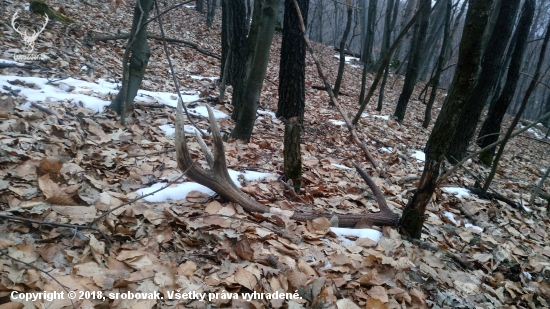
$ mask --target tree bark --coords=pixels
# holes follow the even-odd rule
[[[263,80],[266,74],[272,40],[274,35],[279,0],[265,0],[261,1],[261,7],[258,11],[258,14],[254,13],[254,18],[260,18],[257,23],[253,22],[250,33],[247,48],[251,48],[252,52],[247,54],[253,58],[250,62],[247,58],[247,63],[251,64],[243,84],[244,88],[244,92],[237,98],[241,102],[236,102],[233,114],[238,113],[236,125],[231,135],[235,138],[247,141],[249,141],[251,136],[256,118],[257,109],[263,84]]]
[[[424,44],[424,40],[428,28],[429,22],[431,4],[431,0],[421,0],[419,3],[419,9],[423,10],[419,20],[415,27],[411,44],[411,51],[403,88],[402,92],[399,98],[394,115],[400,123],[403,121],[408,103],[416,84],[419,70],[420,58],[421,60]]]
[[[448,51],[451,43],[450,41],[450,27],[451,19],[450,21],[452,6],[452,0],[447,0],[444,27],[443,40],[439,56],[437,61],[437,65],[432,82],[432,87],[429,100],[426,105],[425,114],[422,126],[425,128],[428,128],[431,121],[431,116],[432,110],[440,80],[441,74],[443,70],[443,66],[447,61],[447,57]]]
[[[370,72],[374,63],[373,52],[374,44],[374,40],[376,20],[376,16],[378,0],[370,0],[369,3],[367,19],[366,26],[366,34],[363,52],[362,56],[365,68]]]
[[[347,40],[351,27],[352,15],[353,11],[351,7],[351,0],[346,0],[347,14],[347,18],[346,27],[342,38],[340,42],[340,51],[339,53],[340,57],[339,62],[339,66],[336,80],[334,86],[334,93],[335,97],[338,97],[340,90],[342,80],[345,66],[345,44]]]
[[[246,18],[246,7],[245,0],[222,0],[222,57],[220,69],[220,77],[223,78],[225,62],[229,61],[227,73],[226,83],[236,88],[243,87],[239,83],[244,66],[248,29],[248,22]],[[228,52],[231,46],[231,53]]]
[[[143,23],[147,20],[153,4],[153,0],[139,0],[135,5],[132,26],[123,61],[123,73],[122,88],[108,107],[119,114],[121,123],[125,124],[125,119],[127,115],[127,111],[132,107],[134,98],[137,94],[145,73],[151,53],[147,39],[147,30]]]
[[[206,0],[208,1],[207,12],[207,19],[206,23],[208,28],[212,28],[213,21],[215,17],[217,4],[216,6],[216,0]]]
[[[494,159],[491,170],[485,181],[484,185],[482,189],[483,193],[486,193],[496,173],[499,161],[505,148],[507,142],[510,138],[524,111],[531,95],[538,84],[541,73],[541,68],[544,62],[545,55],[549,39],[550,39],[550,23],[549,21],[546,31],[535,70],[535,73],[522,100],[520,107],[509,128],[508,129],[504,138],[504,142],[499,147],[499,149]],[[534,6],[534,0],[526,0],[527,4]]]
[[[302,183],[302,165],[300,149],[301,137],[301,128],[300,119],[297,117],[293,117],[288,119],[285,125],[284,140],[284,149],[283,153],[284,157],[284,180],[286,181],[291,180],[295,192],[299,195]]]
[[[455,115],[460,114],[478,76],[478,68],[481,61],[481,46],[484,30],[488,22],[493,0],[470,0],[465,25],[461,42],[457,67],[449,93],[427,143],[425,151],[426,155],[426,162],[421,179],[413,197],[404,209],[401,219],[401,234],[417,239],[421,238],[425,210],[436,188],[440,167],[450,142],[448,136],[452,136],[458,124],[458,119]]]
[[[496,87],[502,62],[505,55],[506,47],[512,35],[515,17],[519,8],[520,0],[509,0],[502,3],[493,31],[487,44],[487,48],[483,56],[481,67],[481,71],[478,82],[474,88],[472,94],[468,99],[459,120],[460,126],[456,131],[452,139],[450,147],[448,151],[447,158],[453,163],[461,160],[466,154],[468,146],[475,133],[478,121],[493,89]]]
[[[301,33],[297,13],[292,0],[285,0],[285,11],[280,61],[278,94],[279,98],[276,116],[288,119],[297,116],[302,124],[305,106],[305,68],[306,44]],[[304,19],[304,22],[307,26],[307,13],[309,9],[309,0],[297,0]]]
[[[490,105],[487,117],[483,123],[479,135],[478,144],[482,149],[498,140],[498,134],[501,129],[501,124],[504,116],[516,92],[523,58],[527,45],[526,43],[533,19],[535,7],[531,5],[527,5],[531,2],[526,2],[523,7],[522,13],[516,30],[516,34],[514,34],[515,42],[512,42],[510,48],[513,50],[505,84],[501,93],[492,100]],[[491,165],[493,159],[495,148],[493,148],[480,155],[480,160],[487,165]]]

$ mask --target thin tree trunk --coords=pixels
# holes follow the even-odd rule
[[[401,40],[406,34],[408,31],[414,24],[421,14],[423,10],[419,9],[414,15],[406,26],[405,26],[397,37],[386,55],[378,60],[379,64],[375,66],[380,68],[377,72],[373,81],[365,98],[360,97],[360,107],[352,122],[355,126],[361,117],[362,114],[373,95],[384,72],[384,68],[388,65],[392,55],[398,46]]]
[[[254,50],[249,73],[248,73],[244,84],[244,91],[241,97],[240,109],[236,125],[231,135],[235,138],[247,141],[249,141],[252,134],[261,92],[269,58],[271,45],[274,34],[279,0],[263,0],[260,13],[253,16],[262,18],[258,23],[256,28],[252,27],[249,39],[255,39],[252,45]],[[237,108],[238,104],[236,104],[234,113]],[[252,32],[258,33],[254,36]]]
[[[549,21],[546,31],[539,56],[539,58],[535,69],[535,73],[526,91],[519,109],[510,126],[508,129],[504,138],[505,141],[501,144],[493,162],[492,168],[484,183],[484,185],[482,189],[482,193],[486,193],[496,173],[498,166],[499,161],[503,153],[508,140],[512,134],[514,129],[519,122],[524,111],[527,105],[528,100],[538,84],[539,79],[541,74],[541,68],[544,62],[545,55],[549,39],[550,39],[550,23]],[[534,5],[534,0],[526,0],[526,3],[530,3],[529,5]]]
[[[488,44],[483,56],[481,67],[481,71],[478,82],[474,88],[471,96],[467,101],[459,121],[461,127],[456,130],[446,157],[453,163],[461,160],[466,154],[470,142],[475,133],[479,119],[484,108],[487,105],[489,97],[498,82],[499,73],[502,61],[505,55],[506,47],[512,35],[513,27],[516,15],[520,4],[520,0],[509,0],[502,3],[495,25],[491,27],[495,28],[488,41],[487,38],[489,34],[485,33],[483,45]]]
[[[381,54],[380,52],[381,58],[386,55],[390,47],[390,43],[392,31],[396,21],[391,19],[396,17],[391,13],[394,12],[395,0],[388,0],[386,6],[384,26],[384,32],[382,41]],[[381,111],[382,110],[385,93],[385,87],[387,79],[389,72],[389,64],[385,66],[384,73],[381,84],[379,92],[379,96],[378,100],[377,111]],[[379,70],[378,66],[375,70]]]
[[[132,107],[134,98],[137,94],[145,73],[151,53],[147,39],[147,27],[143,25],[148,18],[149,13],[154,0],[138,0],[135,5],[132,26],[123,61],[123,77],[121,89],[114,99],[108,107],[119,114],[121,123],[125,124],[128,110]]]
[[[300,149],[301,137],[301,127],[300,120],[297,116],[292,118],[288,119],[285,125],[284,140],[284,148],[283,152],[284,158],[284,173],[286,181],[291,180],[294,191],[299,195],[302,183],[302,165]]]
[[[461,41],[457,67],[449,93],[427,143],[425,151],[426,159],[423,174],[413,197],[406,206],[403,212],[400,223],[401,227],[400,233],[418,240],[421,236],[426,207],[431,200],[436,187],[441,165],[450,142],[448,136],[452,136],[458,124],[458,119],[455,115],[460,114],[478,76],[478,68],[481,61],[481,46],[484,30],[487,25],[493,0],[470,0],[464,29]]]
[[[376,22],[376,15],[378,0],[370,0],[369,3],[367,21],[366,28],[366,32],[365,43],[362,55],[364,65],[364,69],[365,69],[371,72],[374,61],[373,57],[374,39],[374,34]]]
[[[447,61],[446,56],[450,47],[450,19],[452,7],[452,0],[446,0],[447,3],[446,8],[444,29],[443,40],[439,56],[437,61],[437,65],[432,82],[432,87],[429,100],[426,106],[424,120],[422,125],[424,128],[428,128],[431,121],[431,117],[433,105],[435,100],[440,79],[443,68],[443,66]]]
[[[416,84],[419,70],[420,58],[421,60],[424,44],[424,40],[428,27],[430,14],[431,0],[421,0],[419,3],[419,9],[422,8],[422,14],[415,28],[411,45],[411,52],[404,83],[403,89],[398,101],[394,115],[400,123],[403,121],[408,103]]]
[[[515,42],[512,42],[510,48],[513,50],[505,84],[502,91],[498,97],[493,98],[490,105],[488,114],[480,130],[478,144],[482,149],[498,140],[498,134],[501,129],[501,124],[504,116],[514,96],[514,93],[519,90],[518,83],[523,57],[525,53],[527,45],[527,39],[533,20],[535,7],[528,5],[531,2],[526,2],[523,7],[520,19],[514,36]],[[488,166],[492,164],[495,148],[493,148],[480,154],[480,160]]]
[[[207,26],[208,28],[212,28],[212,24],[215,17],[216,11],[216,0],[206,0],[208,1],[207,16]]]
[[[340,53],[339,66],[336,80],[334,86],[334,93],[335,97],[338,97],[340,89],[344,71],[345,65],[345,44],[347,40],[351,27],[352,15],[353,11],[351,5],[351,0],[346,0],[347,16],[346,28],[345,28],[343,36],[340,42]]]

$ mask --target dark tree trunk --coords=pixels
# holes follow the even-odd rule
[[[505,84],[501,93],[493,99],[490,105],[488,114],[481,128],[479,135],[478,144],[482,149],[498,140],[498,134],[500,131],[503,118],[513,98],[517,88],[523,58],[527,45],[526,43],[534,15],[534,7],[528,4],[532,2],[525,2],[518,25],[516,30],[516,34],[514,34],[515,42],[512,42],[509,48],[513,50]],[[485,165],[490,165],[493,159],[495,147],[479,155],[481,160]]]
[[[481,59],[481,48],[484,30],[488,22],[493,0],[470,0],[460,47],[457,67],[449,93],[427,143],[425,151],[426,155],[426,161],[423,173],[415,194],[404,209],[400,224],[402,234],[418,239],[421,237],[426,207],[430,201],[436,188],[436,183],[442,161],[450,142],[449,136],[453,135],[458,125],[458,117],[454,116],[461,113],[465,103],[477,79],[478,69]]]
[[[499,161],[502,155],[506,145],[512,134],[516,126],[519,122],[523,113],[524,112],[530,97],[537,86],[541,73],[541,68],[543,64],[550,36],[550,23],[549,21],[541,48],[534,74],[524,96],[519,109],[505,135],[504,140],[501,144],[493,162],[492,168],[485,181],[485,182],[481,192],[486,193],[496,173]],[[526,0],[526,5],[534,7],[535,0]],[[526,8],[528,11],[530,8]]]
[[[446,6],[441,4],[445,1],[439,0],[437,2],[432,10],[429,26],[426,37],[423,49],[423,56],[420,61],[418,77],[418,80],[426,81],[426,78],[430,78],[428,73],[433,62],[437,62],[437,59],[434,61],[435,56],[434,51],[445,24]]]
[[[243,86],[238,83],[244,66],[246,46],[248,30],[248,25],[245,0],[222,0],[222,58],[220,70],[220,77],[223,78],[225,62],[229,61],[227,72],[226,81],[227,85],[233,85],[234,89]]]
[[[261,92],[269,58],[271,45],[274,34],[278,8],[279,0],[262,0],[260,7],[256,12],[257,6],[255,8],[254,18],[259,20],[253,21],[247,43],[247,57],[245,69],[247,71],[244,75],[242,92],[236,96],[237,102],[234,102],[234,106],[233,116],[238,115],[235,127],[232,133],[232,137],[246,141],[250,140],[256,118],[257,109],[259,104]]]
[[[478,121],[493,89],[497,85],[501,64],[505,55],[506,47],[512,34],[515,17],[519,8],[520,0],[511,0],[507,1],[503,1],[500,10],[493,32],[490,37],[483,59],[481,66],[481,71],[478,82],[474,88],[472,94],[465,104],[464,110],[459,120],[460,126],[456,131],[447,154],[447,158],[452,162],[457,162],[466,156],[467,149],[470,142],[475,133]]]
[[[395,25],[397,17],[398,9],[400,1],[388,0],[386,10],[386,14],[384,26],[384,35],[382,41],[381,55],[380,58],[381,60],[388,52],[390,47],[391,35]],[[384,69],[384,73],[380,87],[378,100],[378,104],[376,110],[381,112],[383,105],[385,94],[385,85],[386,85],[390,67],[389,62]],[[378,61],[377,66],[382,62]],[[375,68],[378,70],[381,68],[377,67]]]
[[[218,0],[206,0],[208,1],[207,20],[207,27],[211,28],[212,26],[213,21],[215,17],[216,11],[216,6],[217,8],[216,1]]]
[[[432,110],[440,80],[440,79],[444,64],[447,62],[447,55],[450,48],[450,27],[451,19],[450,21],[452,6],[452,0],[447,0],[444,27],[443,40],[439,56],[437,61],[437,65],[432,82],[432,87],[429,99],[427,105],[426,103],[425,115],[422,126],[425,128],[428,128],[431,121],[431,116]]]
[[[409,32],[406,37],[402,41],[398,47],[396,52],[392,61],[392,66],[395,68],[399,67],[401,63],[405,61],[404,59],[408,53],[409,47],[409,43],[411,34]],[[410,20],[412,15],[414,14],[414,10],[417,5],[416,4],[417,0],[406,0],[405,14],[401,21],[401,31],[405,24]],[[395,73],[398,74],[398,72]]]
[[[292,0],[285,0],[285,13],[281,49],[278,92],[279,98],[276,116],[288,119],[297,116],[302,124],[305,105],[305,68],[306,44],[300,30],[300,25],[295,7]],[[307,14],[309,6],[309,0],[297,0],[305,23],[307,26]]]
[[[336,80],[334,86],[334,97],[338,97],[340,89],[344,71],[345,65],[345,44],[347,40],[351,27],[352,15],[353,11],[351,5],[351,0],[347,0],[346,4],[347,8],[347,18],[346,27],[342,38],[340,42],[340,49],[339,53],[340,57],[339,62],[339,66]]]
[[[300,149],[301,139],[301,128],[300,119],[297,117],[293,117],[288,119],[285,125],[284,140],[284,180],[287,181],[291,180],[294,191],[299,195],[302,183],[302,165]]]
[[[377,6],[378,0],[370,0],[369,3],[367,20],[366,29],[366,35],[364,43],[364,47],[362,55],[364,66],[369,72],[372,71],[372,66],[374,63],[373,52],[374,44],[374,40],[376,20],[376,16]]]
[[[197,11],[203,14],[205,13],[204,6],[204,1],[206,0],[196,0],[195,2],[195,4],[196,2],[195,7]]]
[[[123,63],[123,77],[121,89],[109,106],[110,109],[118,113],[121,118],[121,123],[125,123],[127,111],[132,107],[134,98],[137,94],[145,73],[151,53],[147,39],[147,27],[142,27],[144,22],[148,19],[148,16],[153,4],[153,0],[140,0],[135,4],[132,27],[128,41],[127,49],[124,56]]]
[[[429,22],[431,4],[431,0],[421,0],[419,3],[418,9],[422,10],[420,18],[414,28],[413,38],[411,42],[411,51],[406,73],[403,89],[398,101],[394,116],[397,118],[398,122],[402,122],[404,118],[407,106],[417,80],[419,69],[419,65],[424,44],[424,40],[428,28]]]

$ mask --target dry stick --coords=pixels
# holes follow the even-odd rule
[[[170,70],[173,80],[174,84],[179,100],[183,101],[179,88],[179,83],[176,77],[174,69],[168,50],[164,31],[163,26],[162,19],[160,18],[158,5],[156,0],[154,0],[154,5],[156,9],[159,26],[161,32],[164,50],[165,54],[167,58]],[[203,135],[206,135],[197,124],[192,120],[190,115],[185,104],[182,104],[187,118],[192,125]]]
[[[7,220],[25,222],[33,223],[41,225],[48,225],[53,226],[64,227],[73,229],[77,230],[80,229],[85,229],[94,231],[100,233],[104,239],[105,238],[111,245],[111,242],[109,238],[104,234],[104,232],[99,229],[94,227],[78,225],[49,222],[47,222],[19,217],[4,215],[0,215],[0,218],[7,219]]]
[[[5,252],[2,250],[0,250],[0,256],[4,256],[13,261],[22,264],[31,268],[35,270],[43,273],[48,276],[63,288],[65,292],[69,293],[69,288],[61,283],[57,279],[47,272],[38,268],[35,266],[29,263],[24,262],[9,255]],[[77,309],[71,297],[69,299],[72,305],[73,309]]]
[[[504,138],[491,144],[486,147],[475,152],[467,156],[455,165],[449,169],[446,173],[439,177],[436,183],[438,185],[459,168],[468,160],[502,143],[506,139]],[[535,121],[529,125],[511,134],[510,139],[533,127],[546,118],[550,117],[550,112],[548,112]]]
[[[362,150],[365,154],[367,158],[372,164],[375,168],[379,168],[379,166],[375,159],[372,156],[364,143],[362,143],[353,126],[342,107],[339,103],[335,97],[330,84],[324,73],[320,63],[316,55],[313,50],[312,46],[308,38],[305,26],[301,12],[298,4],[296,0],[293,0],[297,13],[303,37],[305,41],[308,48],[309,52],[315,63],[317,68],[318,73],[324,84],[327,92],[330,98],[332,103],[336,108],[343,118],[350,133],[354,141]],[[384,173],[381,169],[380,172],[382,176]]]
[[[548,167],[545,172],[543,176],[540,180],[539,183],[534,191],[533,190],[531,197],[530,195],[529,203],[532,205],[535,199],[538,195],[541,190],[544,183],[548,177],[550,173],[550,167]]]
[[[387,66],[393,53],[397,48],[401,39],[405,36],[408,31],[415,23],[417,18],[421,15],[423,9],[422,7],[417,9],[417,12],[413,16],[409,22],[394,41],[392,45],[380,62],[379,69],[370,87],[367,95],[364,99],[354,119],[353,120],[353,124],[357,124],[363,113],[366,107],[373,95],[375,90],[383,75],[385,67]]]
[[[183,177],[187,171],[185,171],[182,175],[172,181],[168,182],[167,185],[157,190],[141,196],[137,198],[124,203],[114,208],[109,210],[98,217],[91,222],[89,226],[91,226],[104,217],[116,210],[133,203],[146,197],[152,195],[165,189],[175,183]],[[196,162],[196,161],[191,165],[192,167]]]
[[[164,38],[167,42],[184,44],[192,48],[205,55],[212,57],[216,59],[221,60],[221,56],[218,55],[212,52],[207,51],[199,47],[199,45],[195,43],[183,40],[170,38]],[[97,37],[90,37],[85,39],[84,41],[100,41],[117,40],[129,38],[129,34],[122,34],[120,35],[107,36]],[[158,40],[162,41],[162,37],[154,35],[149,34],[146,36],[150,39]]]

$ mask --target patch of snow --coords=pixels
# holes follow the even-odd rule
[[[470,223],[466,223],[465,226],[467,228],[471,228],[481,233],[482,231],[483,233],[483,228],[482,228],[478,226],[476,226]]]
[[[523,271],[524,276],[529,280],[532,280],[532,276],[529,272]]]
[[[267,115],[271,116],[272,119],[276,119],[277,118],[275,113],[270,111],[268,111],[258,110],[257,113],[261,115]]]
[[[421,151],[416,150],[411,156],[411,157],[415,157],[417,160],[417,162],[424,162],[425,160],[425,153]]]
[[[192,108],[188,108],[189,113],[195,115],[206,117],[208,117],[208,112],[205,106],[197,106],[199,107]],[[212,109],[214,114],[214,117],[217,119],[226,118],[230,117],[228,115],[216,109]]]
[[[465,197],[470,196],[469,192],[467,189],[459,187],[443,187],[442,189],[446,192],[454,195],[458,198],[462,198]]]
[[[185,182],[167,188],[144,198],[146,201],[153,202],[163,202],[171,200],[184,200],[190,191],[198,191],[210,195],[214,195],[215,192],[206,187],[194,182]],[[256,181],[274,175],[270,173],[262,173],[251,171],[240,172],[229,169],[228,172],[230,177],[236,185],[237,187],[241,188],[242,186],[238,178],[242,175],[245,180],[250,181]],[[156,183],[150,187],[139,190],[135,192],[140,195],[145,195],[160,189],[167,185],[164,183]]]
[[[449,212],[445,211],[444,214],[445,218],[446,217],[455,224],[458,225],[459,225],[459,222],[456,221],[453,214]]]
[[[532,212],[532,211],[529,207],[525,206],[522,205],[523,209],[527,212]]]
[[[336,120],[330,119],[329,119],[330,122],[335,125],[345,126],[347,124],[343,121]]]
[[[373,117],[378,118],[385,120],[389,120],[390,118],[390,116],[373,115],[372,115]]]
[[[160,125],[159,127],[163,132],[166,136],[173,136],[175,133],[175,129],[174,125],[170,124]],[[194,134],[197,129],[191,125],[184,125],[184,131],[187,133]]]
[[[345,236],[363,238],[368,238],[376,242],[380,240],[382,233],[379,231],[371,229],[356,229],[342,228],[330,227],[331,231],[336,234],[343,245],[355,245],[355,242],[345,238]]]
[[[25,6],[24,10],[26,11],[30,11],[30,6],[28,5],[26,6]]]
[[[379,149],[380,151],[385,152],[391,153],[393,152],[393,148],[391,147],[383,147]]]
[[[215,76],[209,77],[205,77],[198,75],[191,75],[189,76],[193,79],[203,80],[201,79],[211,79],[209,80],[213,81],[219,78],[220,77]]]
[[[359,58],[351,56],[345,56],[345,62],[350,62],[351,60],[358,61],[359,63],[360,59]],[[334,58],[340,59],[340,55],[338,54],[333,56],[336,57]]]
[[[184,5],[184,7],[189,8],[195,9],[193,8],[197,7],[194,5]]]
[[[353,168],[347,167],[348,166],[333,163],[330,165],[332,165],[340,169],[347,170],[353,170]]]
[[[116,83],[101,79],[96,83],[69,78],[51,84],[46,78],[32,77],[6,76],[0,76],[0,92],[7,92],[3,87],[8,87],[14,90],[20,90],[20,94],[32,102],[43,102],[48,98],[53,101],[72,101],[76,103],[80,102],[84,107],[99,112],[112,102],[98,98],[105,96],[110,93],[116,94],[118,92]],[[173,93],[139,90],[135,101],[150,102],[152,98],[160,103],[175,107],[177,106],[177,96]],[[189,102],[199,100],[199,92],[194,91],[191,93],[182,93],[182,98],[184,102]],[[18,80],[27,84],[35,84],[37,89],[28,88],[23,85],[13,85],[8,82]],[[198,115],[207,115],[206,107],[196,107],[194,113]],[[214,109],[216,118],[225,118],[229,116]],[[70,93],[66,90],[71,89]]]
[[[30,109],[31,105],[31,102],[26,102],[20,105],[20,107],[21,109],[26,110]]]
[[[85,65],[83,66],[82,66],[80,70],[83,71],[87,71],[88,69],[89,68]]]

